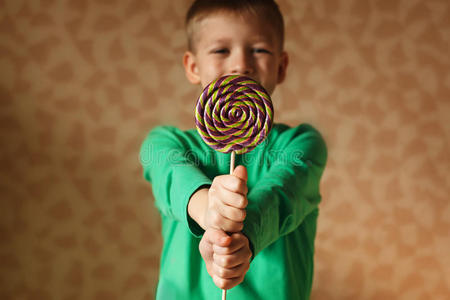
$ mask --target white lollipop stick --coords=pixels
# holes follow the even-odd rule
[[[233,172],[235,167],[235,151],[233,151],[231,152],[230,167],[230,174],[231,176]],[[227,292],[226,290],[222,290],[222,300],[226,300],[226,292]]]

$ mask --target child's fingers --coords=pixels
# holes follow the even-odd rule
[[[238,255],[222,255],[214,253],[213,256],[214,264],[215,264],[223,268],[232,268],[237,266],[243,263],[242,258],[237,256]]]
[[[215,264],[223,268],[233,268],[239,265],[244,263],[248,263],[250,261],[251,255],[250,251],[247,251],[246,247],[243,247],[237,251],[232,254],[223,254],[225,255],[214,253],[213,255],[213,259]]]
[[[212,228],[218,229],[222,230],[226,232],[238,232],[242,230],[244,226],[244,222],[236,222],[229,219],[221,215],[219,212],[215,211],[210,211],[208,217],[207,225]]]
[[[247,182],[247,178],[248,178],[247,174],[247,170],[245,166],[240,165],[236,167],[233,172],[232,175],[241,179]]]
[[[213,273],[217,276],[223,279],[232,279],[240,277],[246,274],[249,268],[249,263],[244,263],[232,268],[224,268],[219,266],[215,264],[213,264]]]
[[[225,189],[221,189],[223,190],[218,191],[218,196],[223,203],[229,206],[234,207],[240,209],[244,209],[246,208],[248,204],[248,200],[246,196],[242,194],[234,192]]]
[[[237,222],[229,220],[230,219],[223,218],[223,219],[220,224],[221,224],[221,227],[220,227],[223,231],[231,233],[233,232],[237,232],[241,231],[244,227],[244,223],[242,222]]]
[[[218,185],[232,192],[239,193],[243,195],[246,195],[248,191],[247,185],[246,181],[235,176],[231,175],[221,175],[214,178],[213,185]]]
[[[222,255],[224,255],[233,254],[245,246],[242,244],[230,242],[232,243],[227,247],[223,247],[216,244],[213,244],[213,250],[215,254]]]
[[[220,277],[216,275],[213,276],[213,280],[216,286],[221,289],[223,290],[227,290],[231,289],[236,286],[240,284],[244,279],[245,274],[237,278],[229,279],[225,279]]]
[[[208,243],[216,245],[223,247],[227,247],[231,244],[232,238],[226,234],[227,233],[222,230],[213,228],[208,228],[205,232],[203,238],[205,238]]]
[[[248,243],[248,239],[241,233],[234,233],[230,236],[232,240],[231,242],[228,246],[224,247],[214,244],[213,246],[213,250],[215,254],[222,255],[235,254],[233,253],[237,252],[246,246],[249,250]]]
[[[232,221],[237,222],[242,222],[245,220],[246,214],[246,210],[227,205],[225,204],[226,205],[221,205],[217,207],[217,209],[220,215]]]
[[[249,246],[247,237],[241,233],[235,233],[231,235],[231,242],[228,246],[222,247],[224,246],[213,244],[213,262],[211,267],[215,284],[222,289],[230,289],[242,282],[249,268],[251,256],[252,254]]]

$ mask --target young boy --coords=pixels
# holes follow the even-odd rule
[[[282,124],[274,124],[271,132],[263,143],[250,152],[236,157],[237,167],[232,175],[227,175],[231,156],[210,149],[195,130],[182,131],[173,127],[158,127],[152,130],[142,145],[141,158],[145,178],[152,183],[156,204],[162,216],[162,233],[164,240],[156,299],[220,299],[220,289],[228,289],[228,299],[308,299],[312,287],[314,243],[320,198],[319,183],[326,161],[327,153],[325,144],[320,134],[311,126],[304,124],[291,128]],[[241,74],[259,81],[270,94],[285,79],[288,57],[283,48],[284,30],[283,20],[277,5],[271,0],[197,0],[192,4],[186,19],[189,49],[184,56],[183,61],[188,81],[203,86],[226,74]]]

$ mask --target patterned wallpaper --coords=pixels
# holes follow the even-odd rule
[[[161,242],[159,216],[154,206],[150,186],[142,178],[138,155],[139,146],[149,129],[160,124],[176,125],[184,129],[191,128],[194,104],[200,90],[185,79],[181,59],[185,46],[183,18],[189,2],[184,0],[0,0],[0,299],[66,300],[85,299],[153,299],[157,277]],[[323,132],[329,145],[329,161],[322,184],[323,195],[316,248],[316,270],[312,299],[448,299],[450,292],[450,207],[449,203],[450,71],[450,1],[444,0],[278,0],[287,24],[287,49],[291,59],[287,80],[273,95],[277,121],[293,125],[309,121]]]

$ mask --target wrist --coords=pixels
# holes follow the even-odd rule
[[[187,209],[189,217],[195,221],[202,229],[206,230],[205,215],[208,203],[208,196],[209,186],[207,187],[204,186],[199,188],[196,192],[194,192],[190,198]]]

